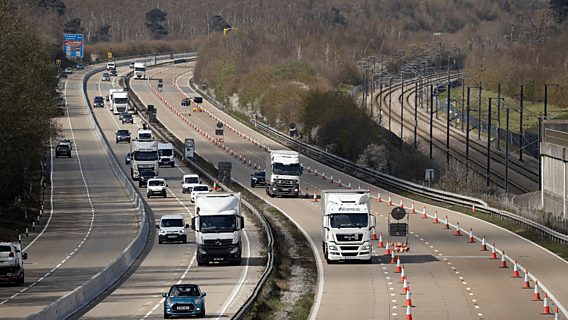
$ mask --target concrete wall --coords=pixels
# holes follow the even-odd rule
[[[541,165],[542,175],[541,179],[542,183],[540,207],[546,212],[551,212],[556,218],[568,219],[567,209],[568,187],[567,169],[568,163],[568,126],[568,121],[551,120],[544,122],[544,129],[543,142],[540,143]]]

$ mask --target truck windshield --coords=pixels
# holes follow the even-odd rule
[[[368,215],[363,213],[358,214],[332,214],[330,217],[330,224],[332,228],[356,228],[367,227],[368,221]]]
[[[183,227],[184,225],[183,220],[181,219],[162,219],[161,222],[161,226],[164,227]]]
[[[236,231],[236,221],[235,216],[227,215],[221,215],[219,216],[200,216],[201,231],[204,233],[230,232]]]
[[[144,68],[138,67],[134,69],[136,70],[134,71],[143,72],[147,70]]]
[[[134,152],[134,160],[139,161],[153,161],[158,160],[158,155],[156,151],[136,151],[138,152]]]
[[[160,156],[171,156],[173,153],[174,152],[170,149],[160,149],[159,152]]]
[[[196,177],[187,177],[186,179],[185,177],[185,181],[184,183],[188,184],[192,184],[192,183],[196,184],[199,183],[199,179]]]
[[[142,140],[150,140],[152,138],[151,133],[139,133],[138,136],[139,139]]]
[[[127,104],[128,102],[128,98],[114,98],[114,103],[117,104]]]
[[[297,176],[301,174],[301,169],[300,164],[293,164],[285,165],[281,163],[274,163],[273,166],[273,172],[274,174],[283,175],[295,175]]]

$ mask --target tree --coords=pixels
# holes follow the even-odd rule
[[[67,21],[64,25],[64,33],[78,34],[82,34],[84,32],[84,28],[81,25],[81,19],[77,17]]]
[[[158,8],[155,8],[145,13],[146,20],[145,24],[149,31],[153,39],[161,39],[169,34],[168,30],[166,30],[163,24],[167,17],[167,13]]]
[[[92,42],[104,41],[106,42],[111,41],[112,36],[110,32],[111,27],[108,23],[100,26],[98,28],[92,38]]]
[[[231,28],[231,27],[225,20],[221,15],[215,15],[210,18],[209,23],[209,30],[212,32],[223,32],[225,28]]]
[[[568,0],[550,0],[549,5],[550,9],[552,10],[556,20],[559,24],[563,22],[568,16]]]

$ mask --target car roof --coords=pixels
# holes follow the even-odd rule
[[[160,219],[160,220],[165,219],[184,219],[183,215],[179,214],[165,214],[167,215],[162,215]]]
[[[160,181],[164,181],[164,182],[166,181],[162,178],[154,178],[147,180],[150,181],[156,181],[156,180]]]
[[[129,130],[125,129],[120,129],[116,132],[123,133],[127,133],[128,132],[129,134]]]
[[[176,285],[172,285],[171,288],[178,287],[182,287],[195,288],[199,288],[199,285],[195,284],[174,284]]]
[[[195,188],[198,187],[205,187],[209,188],[209,186],[205,184],[196,184],[198,185],[194,185],[193,190],[194,192],[195,190]]]
[[[100,99],[104,99],[104,97],[100,96],[95,96],[94,99],[96,100]]]
[[[184,174],[183,178],[194,177],[198,177],[196,178],[200,177],[196,174]]]

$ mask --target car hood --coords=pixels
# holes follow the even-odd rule
[[[183,296],[181,297],[168,297],[169,300],[171,304],[177,303],[178,304],[187,304],[191,303],[192,304],[196,304],[196,300],[198,299],[202,299],[202,297],[188,296]]]

